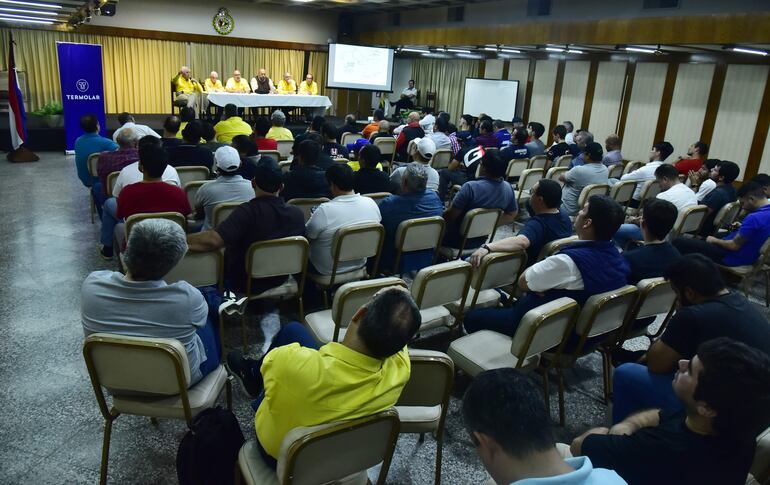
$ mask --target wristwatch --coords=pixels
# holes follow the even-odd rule
[[[488,251],[488,253],[490,253],[492,252],[490,248],[487,244],[484,244],[480,247]]]

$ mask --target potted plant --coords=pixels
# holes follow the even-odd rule
[[[63,111],[63,107],[61,103],[55,102],[49,102],[31,113],[32,115],[41,117],[45,125],[49,128],[62,128],[64,124]]]

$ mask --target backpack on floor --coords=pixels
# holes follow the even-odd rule
[[[204,410],[193,419],[191,429],[186,433],[181,442],[177,453],[176,464],[179,485],[209,485],[234,483],[234,471],[239,451],[245,440],[236,416],[230,411],[219,407]]]

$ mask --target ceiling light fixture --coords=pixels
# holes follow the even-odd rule
[[[458,53],[457,56],[458,57],[470,59],[483,59],[484,57],[478,54],[464,53]]]
[[[4,14],[0,14],[0,21],[15,22],[29,23],[49,25],[53,24],[54,22],[50,20],[37,20],[33,19],[15,18],[5,17]]]
[[[437,52],[446,52],[447,49],[443,47],[436,47],[433,49]]]
[[[651,54],[655,54],[657,50],[647,48],[633,47],[628,47],[623,48],[627,51],[634,52]]]
[[[768,52],[755,49],[751,49],[738,47],[734,47],[733,46],[732,51],[742,53],[766,56],[768,55]]]
[[[545,47],[546,52],[547,51],[554,52],[564,52],[564,49],[555,47]]]
[[[23,13],[39,15],[51,16],[55,16],[60,14],[57,12],[43,11],[31,10],[21,9],[10,7],[0,7],[0,13],[4,12]]]
[[[576,49],[567,49],[566,53],[573,54],[584,54],[584,51]]]
[[[407,48],[403,48],[402,47],[401,52],[405,52],[424,53],[429,53],[429,51],[424,49]]]
[[[507,53],[520,54],[521,52],[520,50],[512,49],[501,48],[500,51],[502,53]]]
[[[56,4],[47,4],[35,2],[31,2],[19,0],[0,0],[0,3],[7,4],[11,4],[28,6],[33,7],[49,8],[62,9],[63,6]]]
[[[460,49],[450,48],[445,49],[449,52],[467,54],[471,54],[471,51],[466,49]]]
[[[4,18],[28,19],[33,20],[38,20],[53,21],[53,19],[48,19],[37,17],[30,16],[26,15],[19,15],[0,12],[0,16]]]
[[[483,50],[488,51],[497,52],[498,50],[498,48],[494,47],[484,47]]]

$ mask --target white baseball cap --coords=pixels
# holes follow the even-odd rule
[[[237,150],[230,146],[224,146],[217,149],[214,155],[216,163],[216,167],[225,172],[232,172],[237,170],[240,166],[241,162],[239,154]]]
[[[424,138],[415,138],[414,140],[416,148],[423,158],[427,159],[431,159],[433,155],[436,151],[436,147],[435,142],[431,139],[426,137]]]

